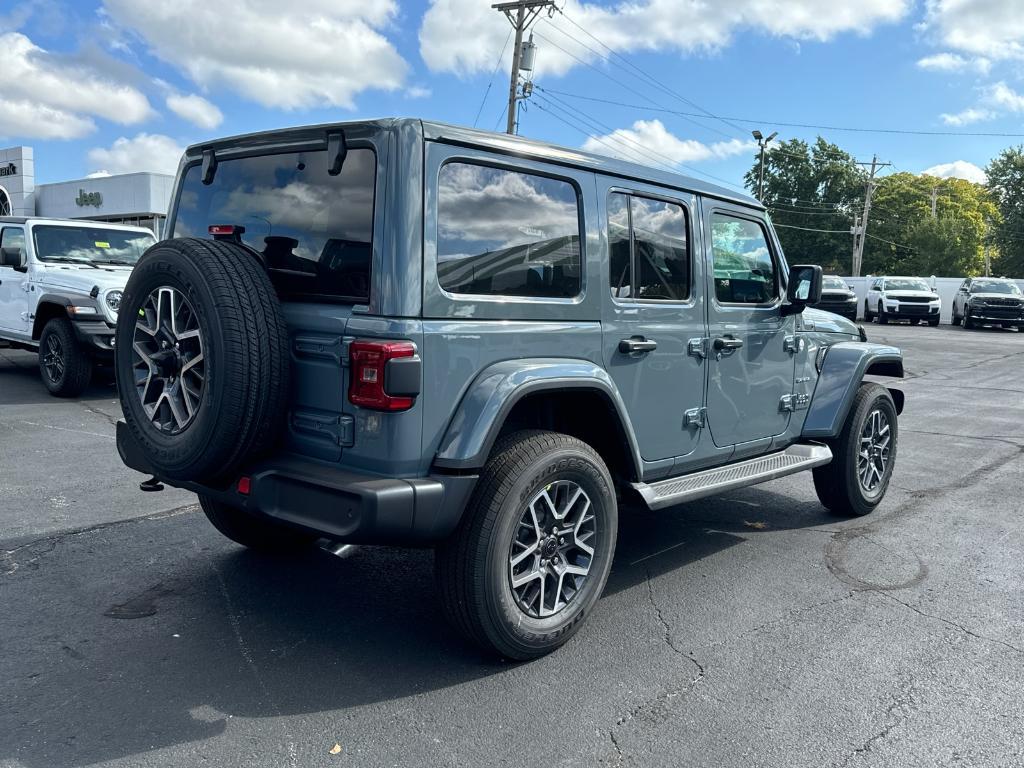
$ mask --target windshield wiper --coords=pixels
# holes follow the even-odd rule
[[[49,262],[55,262],[87,265],[97,269],[99,268],[89,259],[75,259],[70,257],[60,256],[56,256],[52,257],[44,257],[42,261]]]
[[[107,259],[103,260],[92,260],[91,263],[96,264],[116,265],[131,266],[133,265],[133,262],[125,260],[118,260]]]

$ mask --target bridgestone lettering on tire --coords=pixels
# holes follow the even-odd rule
[[[616,539],[617,509],[611,477],[602,459],[588,444],[566,434],[529,430],[510,435],[496,443],[457,531],[436,552],[436,572],[445,610],[451,622],[478,645],[509,659],[525,660],[546,654],[566,642],[580,627],[601,595],[609,572]],[[547,587],[541,598],[539,577],[544,579]]]
[[[126,422],[157,474],[170,479],[204,482],[230,475],[245,461],[266,451],[279,435],[287,408],[289,363],[287,330],[279,303],[269,279],[256,256],[240,246],[223,242],[182,238],[159,243],[146,252],[135,267],[122,296],[116,337],[116,371],[119,394]],[[154,297],[175,295],[184,300],[176,302],[182,315],[180,351],[165,311],[154,325]],[[175,386],[184,369],[190,388],[190,396],[177,399],[177,408],[189,408],[188,418],[172,419],[158,388]],[[136,340],[158,339],[137,351]],[[151,375],[158,381],[153,388],[144,381]],[[147,329],[135,339],[139,327]],[[201,351],[201,367],[195,362]]]

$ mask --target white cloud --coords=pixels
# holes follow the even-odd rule
[[[215,105],[202,97],[195,94],[184,95],[171,93],[166,100],[166,105],[172,112],[202,128],[213,129],[219,126],[223,120],[223,114]]]
[[[403,83],[408,65],[381,31],[392,23],[398,11],[396,0],[305,0],[299,3],[281,3],[277,0],[174,0],[104,0],[105,11],[113,21],[135,32],[150,48],[152,53],[182,70],[195,82],[204,87],[225,86],[264,106],[288,109],[329,106],[352,108],[355,95],[369,88],[396,89]]]
[[[752,142],[733,139],[708,145],[694,139],[681,139],[669,132],[661,122],[656,120],[638,120],[629,128],[618,129],[609,134],[589,137],[582,146],[584,150],[598,154],[613,156],[647,165],[658,164],[676,165],[714,159],[720,159],[749,151],[756,145]]]
[[[90,165],[99,173],[108,174],[119,174],[146,171],[172,174],[176,173],[179,161],[185,149],[167,135],[140,133],[133,138],[119,137],[110,148],[96,148],[89,150],[87,157]]]
[[[1019,0],[927,0],[924,28],[933,34],[946,47],[969,54],[995,59],[1024,59],[1024,17]]]
[[[987,178],[983,170],[973,163],[962,160],[958,160],[953,162],[935,165],[923,171],[922,174],[945,178],[958,178],[981,184],[985,183]]]
[[[987,74],[991,68],[991,61],[985,57],[966,58],[957,54],[946,52],[925,57],[917,61],[917,66],[921,69],[944,72],[958,72],[966,70],[971,70],[980,74]]]
[[[716,50],[728,45],[734,33],[741,28],[750,28],[770,35],[799,39],[825,40],[843,32],[868,33],[876,24],[899,21],[911,6],[911,0],[863,0],[858,3],[837,3],[832,0],[788,0],[782,3],[759,0],[721,0],[710,6],[703,0],[622,0],[612,7],[567,0],[563,8],[567,17],[618,52],[645,50],[671,50],[683,53]],[[478,0],[432,0],[419,31],[420,54],[432,70],[467,74],[490,70],[508,33],[509,25],[503,15],[490,8],[491,3]],[[577,38],[594,50],[600,47],[576,27],[557,15],[549,23],[541,19],[535,26],[536,34],[551,41],[538,39],[538,71],[559,75],[578,65],[573,56],[590,62],[598,56],[571,38]]]
[[[15,32],[0,34],[0,48],[3,52],[3,80],[0,86],[0,136],[49,139],[76,138],[95,130],[94,116],[122,124],[135,124],[150,118],[154,114],[145,95],[136,88],[116,80],[81,61],[52,54],[37,46],[25,35]]]
[[[105,170],[100,170],[87,174],[86,178],[103,178],[108,177],[112,175],[109,171]]]
[[[977,108],[969,108],[957,113],[944,113],[939,116],[945,124],[954,127],[962,127],[979,122],[993,119],[997,115],[990,110]]]
[[[1002,81],[994,84],[988,88],[985,98],[986,102],[994,106],[1002,108],[1008,111],[1017,112],[1024,111],[1024,95],[1018,94],[1004,82]]]

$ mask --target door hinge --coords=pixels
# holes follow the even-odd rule
[[[710,339],[706,337],[702,338],[692,338],[688,340],[687,349],[687,354],[701,359],[707,358]]]
[[[810,395],[805,393],[794,393],[781,396],[779,410],[782,412],[791,412],[804,409],[808,407],[810,400]]]
[[[803,344],[803,338],[793,335],[787,335],[784,339],[784,350],[790,353],[795,353],[801,351]]]
[[[706,424],[706,408],[701,407],[690,409],[684,412],[684,428],[696,427],[703,428]]]

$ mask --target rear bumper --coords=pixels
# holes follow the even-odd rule
[[[240,470],[237,475],[251,478],[248,495],[239,494],[236,481],[217,487],[157,477],[165,483],[211,497],[223,503],[346,543],[420,545],[442,541],[453,531],[459,521],[477,480],[477,475],[436,475],[419,478],[389,478],[349,472],[328,463],[288,454],[256,462]],[[123,462],[132,469],[148,474],[154,474],[125,423],[119,420],[116,430],[118,450]]]

